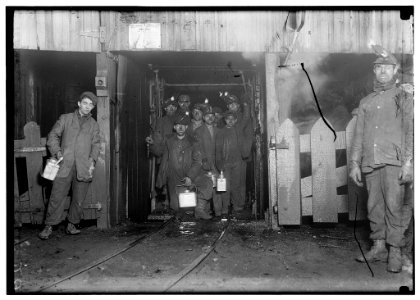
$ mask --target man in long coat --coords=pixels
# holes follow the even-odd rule
[[[203,169],[208,172],[211,172],[216,178],[219,174],[217,170],[215,161],[216,157],[216,136],[220,130],[217,126],[215,122],[215,114],[212,107],[209,105],[203,108],[203,114],[204,124],[195,130],[195,135],[199,142],[202,153],[202,157]],[[221,194],[217,193],[215,189],[213,189],[213,198],[212,196],[214,212],[217,217],[221,216],[222,212],[222,203]]]
[[[177,213],[180,213],[179,200],[179,193],[183,192],[187,188],[195,186],[197,194],[197,205],[195,209],[195,217],[199,219],[210,219],[211,217],[205,210],[207,203],[212,195],[212,181],[205,173],[202,168],[202,156],[198,141],[193,137],[186,133],[190,119],[186,113],[185,115],[178,115],[174,127],[175,133],[166,139],[162,160],[157,179],[156,186],[161,189],[167,183],[170,200],[170,208]]]
[[[365,175],[369,195],[368,202],[368,218],[370,222],[371,232],[370,237],[373,241],[373,245],[370,250],[365,256],[367,261],[385,260],[388,264],[386,269],[390,272],[400,272],[402,268],[401,249],[405,244],[404,233],[408,226],[409,219],[404,214],[403,206],[404,184],[412,180],[413,142],[413,97],[396,86],[396,75],[398,68],[398,63],[393,55],[381,56],[375,61],[373,69],[375,76],[374,91],[360,101],[350,157],[351,170],[349,175],[357,185],[363,186],[361,172]],[[361,256],[356,259],[364,263],[365,257]]]
[[[48,149],[52,156],[62,160],[60,168],[54,181],[51,194],[48,205],[44,230],[38,235],[42,239],[48,239],[53,230],[53,226],[60,223],[66,201],[65,200],[71,186],[72,186],[72,199],[67,217],[68,221],[66,233],[71,234],[77,234],[81,232],[76,227],[80,221],[82,213],[82,204],[86,196],[90,182],[92,181],[95,164],[98,158],[100,147],[100,136],[99,125],[92,117],[91,112],[97,102],[97,97],[91,92],[84,92],[79,96],[78,107],[75,112],[61,115],[58,121],[56,122],[48,136],[47,145]]]

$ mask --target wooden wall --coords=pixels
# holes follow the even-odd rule
[[[14,20],[14,49],[28,49],[70,51],[87,51],[100,52],[101,46],[99,35],[99,25],[105,27],[106,33],[103,43],[103,48],[110,51],[129,50],[128,39],[129,24],[134,23],[161,23],[161,48],[156,50],[179,51],[227,51],[286,52],[294,37],[294,30],[284,30],[284,25],[288,15],[287,11],[146,11],[127,12],[107,11],[49,11],[41,10],[33,11],[15,11]],[[399,10],[392,11],[320,10],[321,11],[306,11],[305,23],[296,41],[295,52],[370,53],[366,43],[371,39],[395,53],[413,53],[414,43],[412,20],[401,21]]]

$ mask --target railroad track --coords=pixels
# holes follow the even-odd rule
[[[158,234],[163,231],[166,227],[174,221],[174,218],[171,218],[163,223],[163,224],[153,231],[140,237],[129,243],[124,247],[89,264],[62,278],[35,291],[35,293],[41,293],[50,292],[52,288],[56,287],[60,284],[86,272],[120,255],[139,244],[147,238]],[[224,236],[228,229],[230,224],[230,220],[228,220],[223,227],[222,231],[207,249],[197,257],[186,267],[178,273],[168,282],[163,287],[161,292],[169,292],[189,274],[195,270],[211,253],[217,246]]]

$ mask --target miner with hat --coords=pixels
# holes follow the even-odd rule
[[[250,114],[250,110],[248,100],[241,100],[235,95],[228,92],[221,94],[221,98],[224,99],[227,105],[228,113],[233,113],[236,118],[235,127],[237,132],[239,132],[241,136],[241,153],[240,170],[239,177],[240,175],[239,189],[239,193],[233,214],[238,217],[242,217],[248,214],[245,210],[246,194],[246,178],[247,162],[250,158],[253,139],[253,129]],[[246,95],[244,95],[243,99],[247,99]],[[242,105],[243,111],[241,108],[241,101]],[[225,116],[225,122],[226,120],[226,114]]]
[[[182,115],[186,113],[186,112],[190,113],[190,109],[189,109],[191,102],[190,96],[186,94],[180,94],[177,99],[179,108],[178,113]]]
[[[220,107],[216,106],[217,107],[213,107],[213,109],[215,116],[215,125],[219,128],[223,128],[225,125],[224,120],[223,111]]]
[[[146,141],[150,147],[151,153],[158,157],[158,162],[159,164],[161,155],[162,157],[164,146],[165,137],[173,133],[173,128],[175,120],[178,106],[177,102],[173,96],[163,101],[162,106],[166,114],[162,117],[157,119],[155,128],[154,129],[152,135],[146,138]]]
[[[180,217],[182,217],[182,211],[179,206],[179,201],[178,194],[188,189],[194,188],[197,194],[197,205],[195,209],[195,217],[198,219],[210,219],[211,217],[205,210],[207,203],[212,195],[212,183],[211,178],[207,177],[202,168],[202,156],[199,143],[195,138],[185,133],[190,123],[190,118],[188,112],[183,115],[178,114],[174,123],[174,128],[175,132],[167,138],[165,142],[161,165],[159,169],[156,185],[159,189],[167,185],[170,199],[170,208]]]
[[[195,131],[200,127],[203,125],[203,111],[209,104],[208,105],[208,100],[207,97],[203,103],[198,103],[194,104],[192,111],[192,117],[187,132],[187,134],[192,135],[194,135]]]
[[[217,135],[221,129],[216,126],[215,119],[215,113],[212,106],[211,106],[206,102],[207,105],[202,107],[204,124],[195,130],[195,135],[199,142],[202,153],[202,166],[204,170],[217,178],[219,174],[217,170],[215,162],[216,140]],[[216,192],[216,189],[213,189],[213,206],[216,217],[221,217],[222,213],[222,205],[221,194]]]
[[[77,226],[81,220],[82,212],[82,205],[87,193],[90,182],[92,181],[95,164],[98,158],[100,147],[100,132],[98,123],[93,118],[91,112],[97,103],[97,98],[94,93],[87,91],[80,94],[77,104],[79,106],[74,112],[61,115],[48,135],[47,144],[48,149],[52,156],[56,158],[59,163],[60,167],[53,183],[51,194],[48,204],[44,229],[39,234],[39,238],[45,240],[49,238],[53,231],[53,227],[59,224],[65,208],[66,198],[71,186],[72,188],[72,197],[69,210],[67,217],[67,226],[65,232],[72,235],[81,233]]]
[[[398,68],[398,63],[395,57],[383,48],[377,53],[379,57],[373,62],[373,72],[375,76],[373,92],[360,101],[354,135],[351,147],[350,164],[350,178],[359,186],[363,186],[362,175],[364,175],[369,196],[367,206],[371,232],[370,235],[373,245],[367,253],[357,258],[358,262],[371,261],[387,261],[387,271],[397,273],[402,270],[402,260],[401,249],[404,245],[404,233],[408,225],[409,220],[403,213],[403,193],[405,184],[410,183],[413,179],[413,96],[396,86],[396,76]]]
[[[225,127],[220,130],[216,136],[216,166],[219,171],[224,173],[226,180],[226,192],[222,193],[221,197],[222,201],[220,209],[223,218],[227,217],[231,205],[233,217],[243,213],[245,201],[241,192],[242,163],[244,158],[243,145],[244,138],[242,127],[237,126],[238,118],[238,114],[230,110],[225,112]],[[219,212],[215,211],[216,215]]]

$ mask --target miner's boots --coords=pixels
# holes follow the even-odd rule
[[[366,261],[368,262],[381,261],[386,262],[387,260],[388,252],[386,248],[385,240],[373,240],[373,245],[370,250],[365,254],[365,259],[362,255],[361,255],[355,259],[360,262],[365,262],[366,257]]]
[[[206,211],[207,203],[208,201],[201,199],[197,199],[197,204],[195,210],[195,218],[197,219],[201,219],[208,220],[212,218],[210,214]]]
[[[387,271],[395,273],[397,273],[401,272],[402,268],[402,261],[401,252],[401,248],[397,247],[390,246],[390,252],[389,250],[388,260]]]

